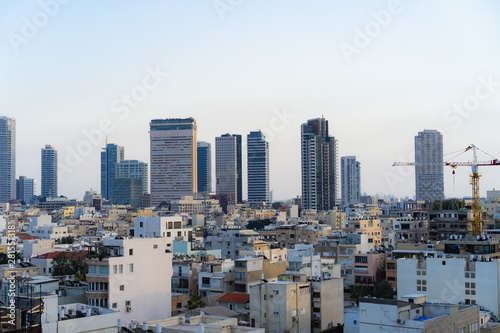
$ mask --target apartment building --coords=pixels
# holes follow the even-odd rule
[[[382,245],[382,229],[380,225],[380,219],[371,218],[355,217],[349,217],[347,221],[346,231],[359,231],[368,234],[369,238],[368,237],[368,242],[373,244],[374,247],[378,247]]]
[[[172,253],[168,252],[167,245],[159,238],[135,238],[131,239],[103,239],[102,243],[93,248],[96,257],[92,259],[87,259],[88,268],[87,280],[89,288],[86,294],[88,305],[99,306],[122,312],[122,321],[128,322],[132,319],[141,320],[149,320],[170,317],[171,313],[171,298],[172,258]]]
[[[260,239],[262,237],[259,233],[252,230],[229,229],[225,230],[213,230],[212,233],[207,236],[205,240],[205,247],[213,249],[220,249],[222,257],[225,257],[234,260],[240,257],[240,252],[242,248],[245,244],[248,244]]]
[[[332,229],[330,226],[317,224],[295,224],[291,225],[283,225],[278,227],[273,230],[263,230],[261,233],[265,240],[274,240],[286,248],[291,248],[296,244],[316,244],[321,237],[327,237],[331,235]]]
[[[435,255],[435,257],[397,259],[397,278],[398,300],[401,295],[406,295],[418,293],[427,295],[429,301],[441,303],[446,302],[454,304],[479,305],[483,309],[490,311],[497,317],[500,310],[500,287],[498,282],[500,278],[500,260],[496,259],[477,258],[477,255],[472,259],[452,257],[448,255]]]
[[[311,333],[311,289],[310,284],[306,282],[277,281],[275,282],[262,282],[252,286],[249,291],[250,295],[250,323],[252,327],[257,327],[264,328],[266,332],[283,332],[287,331],[292,332]]]
[[[235,291],[240,292],[249,293],[249,286],[257,284],[265,280],[276,280],[280,274],[285,274],[287,265],[287,261],[280,261],[276,262],[265,258],[262,256],[257,257],[248,257],[234,260],[235,266],[234,274],[235,280]]]
[[[372,298],[360,298],[359,333],[387,332],[406,333],[416,332],[431,333],[453,333],[458,332],[462,333],[479,332],[480,326],[480,312],[477,306],[442,303],[425,303],[426,298],[425,295],[411,295],[403,300],[391,300]]]

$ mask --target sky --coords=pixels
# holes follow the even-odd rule
[[[473,144],[495,157],[500,157],[500,149],[496,136],[500,119],[500,83],[499,2],[470,0],[422,1],[245,0],[185,1],[74,0],[3,1],[0,6],[0,114],[17,119],[17,174],[40,180],[41,148],[50,143],[59,151],[59,194],[81,199],[86,190],[100,190],[100,152],[106,139],[125,147],[125,158],[149,161],[149,123],[150,119],[195,117],[198,125],[198,140],[214,143],[215,137],[228,132],[245,135],[261,128],[270,140],[271,186],[276,201],[300,195],[300,125],[310,119],[323,116],[329,120],[331,134],[339,141],[339,156],[355,155],[361,164],[362,193],[413,197],[415,190],[414,172],[411,167],[392,167],[394,161],[414,161],[414,136],[424,129],[439,129],[444,135],[444,152],[455,152]],[[445,196],[450,197],[470,196],[469,168],[461,167],[453,177],[451,169],[445,169]],[[486,195],[486,190],[500,187],[500,168],[481,168],[481,195]],[[464,153],[458,161],[469,161],[473,156]],[[480,154],[479,160],[491,158]]]

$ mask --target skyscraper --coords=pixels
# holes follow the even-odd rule
[[[37,187],[37,183],[35,179],[31,179],[26,177],[27,176],[20,176],[16,181],[16,198],[21,201],[23,201],[27,204],[29,204],[33,202],[33,197],[36,196],[37,192],[36,187]]]
[[[242,203],[242,160],[241,135],[233,134],[226,134],[216,138],[216,145],[215,149],[216,161],[216,194],[234,195],[236,203]]]
[[[270,203],[270,184],[269,161],[269,144],[264,135],[261,131],[252,131],[247,136],[247,152],[248,158],[247,162],[248,182],[248,203]]]
[[[198,188],[197,181],[197,126],[195,118],[188,118],[184,119],[159,119],[150,121],[151,194],[151,205],[157,205],[164,201],[167,202],[178,199],[183,196],[189,196],[195,194]]]
[[[341,190],[342,204],[347,205],[360,203],[361,190],[360,162],[356,161],[356,156],[342,156],[341,159]]]
[[[15,179],[16,167],[16,119],[0,116],[0,202],[7,202],[12,199],[15,199],[16,195],[16,183]]]
[[[124,160],[124,147],[116,145],[108,142],[106,146],[101,153],[101,194],[103,198],[110,200],[112,199],[112,183],[116,176],[116,164]]]
[[[212,188],[212,184],[211,149],[211,143],[201,141],[197,143],[197,161],[198,184],[198,193],[210,193]]]
[[[148,164],[144,162],[136,160],[124,160],[116,164],[116,168],[115,179],[119,178],[121,179],[128,178],[133,179],[137,179],[141,181],[141,195],[148,193]]]
[[[328,121],[323,118],[309,120],[301,126],[301,164],[302,186],[302,208],[308,210],[315,210],[322,211],[331,209],[337,204],[338,194],[338,167],[337,142],[334,137],[329,135]]]
[[[42,183],[41,192],[42,197],[56,197],[58,194],[58,153],[54,146],[50,145],[46,145],[41,151],[41,179]]]
[[[444,182],[443,139],[442,134],[436,130],[430,130],[426,129],[415,137],[415,164],[416,186],[416,200],[432,201],[444,199]]]

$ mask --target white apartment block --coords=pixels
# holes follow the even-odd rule
[[[442,303],[479,305],[482,309],[493,312],[496,317],[500,312],[500,260],[482,261],[474,261],[462,258],[448,258],[437,255],[433,258],[415,259],[397,259],[397,280],[398,300],[404,295],[415,294],[426,294],[429,301]]]
[[[478,306],[449,304],[425,303],[426,298],[425,295],[410,295],[403,301],[399,301],[394,299],[360,298],[359,333],[389,332],[396,333],[470,333],[479,332],[480,328],[480,312]]]
[[[134,218],[134,237],[139,238],[152,238],[159,237],[164,238],[163,242],[167,244],[167,248],[171,251],[173,244],[172,246],[174,240],[190,242],[192,237],[192,228],[183,226],[182,216],[159,217],[155,216],[139,216]]]
[[[124,322],[129,322],[133,319],[141,321],[147,321],[171,317],[171,294],[172,262],[172,253],[167,249],[167,245],[158,238],[134,238],[132,239],[104,239],[98,250],[104,254],[104,258],[86,259],[90,270],[86,277],[90,287],[86,294],[88,305],[99,306],[120,311]]]

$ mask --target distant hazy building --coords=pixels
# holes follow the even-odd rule
[[[335,138],[329,135],[328,121],[324,118],[318,118],[310,120],[301,126],[301,163],[302,185],[302,208],[308,210],[314,210],[323,211],[332,209],[337,204],[338,196],[338,178],[337,174],[338,170],[337,142]]]
[[[41,157],[41,180],[42,184],[41,189],[41,193],[42,197],[56,197],[58,194],[58,153],[54,146],[50,145],[46,145],[45,148],[42,148]]]
[[[116,176],[116,165],[124,160],[124,147],[116,145],[117,144],[108,143],[101,153],[101,194],[103,198],[111,200],[112,198],[112,183]]]
[[[444,181],[443,141],[443,137],[441,133],[436,130],[426,130],[419,132],[415,139],[415,164],[416,186],[416,200],[434,201],[444,199]]]
[[[16,119],[0,116],[0,202],[7,202],[16,197],[16,183],[15,179],[16,167]]]
[[[130,205],[136,207],[142,207],[143,201],[143,182],[141,179],[127,178],[115,178],[112,183],[113,203],[119,205]]]
[[[270,203],[270,184],[269,161],[269,143],[261,131],[254,131],[247,135],[247,148],[248,158],[247,162],[248,168],[248,203]]]
[[[357,161],[355,156],[342,156],[341,159],[341,190],[342,204],[347,205],[352,204],[356,204],[360,202],[361,192],[361,186],[360,163]]]
[[[169,202],[173,200],[177,200],[184,196],[190,196],[196,193],[198,188],[197,181],[197,126],[195,118],[187,118],[185,119],[157,119],[150,122],[151,193],[151,205],[157,205],[164,201]]]
[[[210,193],[212,188],[212,169],[211,164],[212,160],[211,155],[211,143],[201,141],[197,143],[197,162],[198,184],[198,193]]]
[[[37,183],[35,179],[28,178],[25,176],[20,176],[16,181],[16,198],[21,201],[23,201],[27,204],[28,204],[32,203],[34,195],[35,197],[37,193],[36,187],[37,189]]]
[[[237,203],[242,203],[242,160],[241,135],[231,134],[226,134],[216,138],[216,146],[215,150],[216,160],[216,194],[234,195]]]
[[[124,160],[117,164],[116,165],[116,169],[115,178],[129,178],[141,180],[142,185],[141,186],[141,195],[148,193],[148,164],[144,162],[136,160]]]

